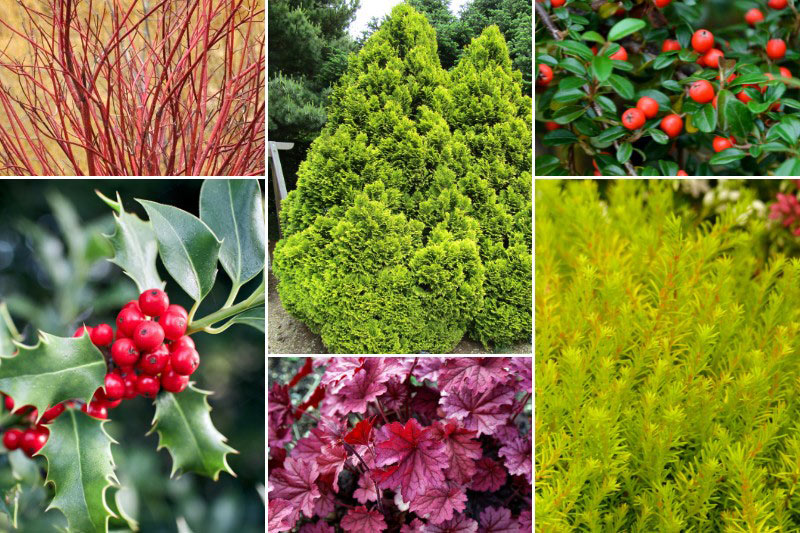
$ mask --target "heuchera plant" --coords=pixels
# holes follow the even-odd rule
[[[526,533],[532,530],[532,445],[531,428],[532,358],[360,358],[310,358],[288,385],[273,384],[268,397],[269,482],[268,527],[269,532],[332,533],[336,530],[376,533],[386,531],[440,533]],[[326,366],[308,400],[296,406],[292,403],[289,389],[320,366]],[[306,436],[295,440],[296,424],[304,416],[316,421]]]

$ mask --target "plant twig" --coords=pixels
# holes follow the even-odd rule
[[[555,26],[546,10],[539,2],[535,2],[536,9],[538,17],[545,25],[550,32],[556,40],[564,40],[560,33]]]

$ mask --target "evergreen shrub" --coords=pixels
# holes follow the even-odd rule
[[[536,404],[537,410],[536,523],[539,531],[753,531],[800,531],[800,339],[800,261],[775,254],[765,259],[759,252],[768,222],[747,214],[753,191],[742,189],[741,199],[710,221],[699,219],[690,208],[679,208],[669,183],[624,180],[611,185],[602,201],[594,182],[536,182]]]
[[[531,180],[531,98],[522,94],[520,73],[513,70],[505,41],[496,26],[489,27],[466,48],[454,70],[446,72],[439,63],[435,33],[424,16],[402,3],[350,61],[348,70],[332,91],[327,123],[298,172],[298,184],[282,205],[281,224],[285,236],[276,246],[273,265],[283,306],[321,335],[329,351],[351,353],[450,352],[466,333],[486,344],[506,345],[529,337],[532,331]]]

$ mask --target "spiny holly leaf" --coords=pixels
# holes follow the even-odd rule
[[[265,306],[262,305],[242,312],[234,316],[230,321],[233,324],[240,324],[247,325],[256,329],[263,333],[265,330]]]
[[[114,210],[115,232],[111,235],[105,235],[109,240],[114,251],[114,256],[111,261],[119,266],[136,284],[140,292],[147,289],[164,287],[164,282],[160,279],[156,267],[156,261],[158,254],[158,247],[155,233],[150,222],[143,221],[136,215],[125,211],[118,193],[116,203],[98,192],[101,199]]]
[[[0,359],[0,390],[12,397],[17,406],[33,405],[41,415],[49,407],[66,400],[77,398],[89,401],[98,387],[102,385],[107,368],[102,354],[91,342],[87,333],[79,338],[61,338],[41,331],[39,341],[35,346],[31,347],[16,343],[19,352],[16,356]]]
[[[206,296],[213,286],[216,278],[218,257],[221,243],[206,224],[192,214],[175,207],[144,200],[136,200],[145,208],[155,233],[160,257],[170,275],[193,300],[200,301]]]
[[[221,470],[235,476],[227,462],[227,453],[239,453],[226,444],[227,439],[214,427],[210,415],[211,409],[206,397],[212,393],[201,390],[191,384],[180,394],[162,393],[155,399],[156,411],[149,434],[155,431],[159,436],[158,450],[166,447],[173,459],[172,475],[179,471],[183,472],[190,471],[210,477],[216,481]]]
[[[104,430],[105,421],[100,421],[74,409],[68,409],[50,425],[50,435],[48,441],[39,453],[46,458],[48,465],[46,484],[51,482],[56,492],[48,509],[57,508],[65,515],[70,531],[85,533],[106,532],[109,518],[115,516],[106,499],[107,488],[119,485],[114,472],[114,464],[110,445],[116,443]]]

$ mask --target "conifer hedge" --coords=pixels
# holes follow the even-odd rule
[[[402,3],[350,61],[347,71],[332,92],[327,124],[298,171],[298,184],[282,205],[281,220],[284,236],[275,249],[273,268],[283,306],[317,332],[331,352],[360,353],[450,352],[466,333],[485,344],[505,345],[530,337],[532,329],[531,182],[531,98],[522,94],[521,74],[513,70],[505,41],[496,26],[489,27],[467,47],[453,71],[445,71],[439,63],[435,33],[424,16]]]
[[[674,201],[671,183],[621,180],[610,186],[602,200],[594,182],[536,182],[536,519],[538,531],[622,531],[637,532],[800,531],[800,261],[777,255],[764,259],[765,220],[747,216],[748,192],[710,223]]]

